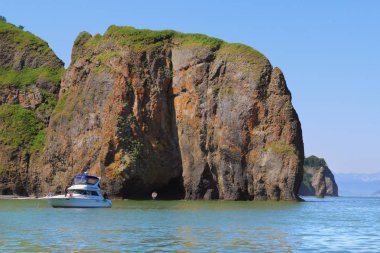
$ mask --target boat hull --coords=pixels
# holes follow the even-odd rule
[[[48,201],[51,206],[55,208],[108,208],[112,207],[112,203],[111,200],[107,199],[100,200],[100,199],[77,198],[65,197],[53,197],[48,199]]]

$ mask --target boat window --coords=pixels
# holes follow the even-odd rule
[[[69,189],[68,194],[76,194],[92,196],[99,196],[98,192],[94,191],[90,191],[82,190],[74,189],[76,190],[70,190]]]
[[[80,190],[74,189],[76,190],[69,190],[68,193],[70,194],[71,193],[76,194],[87,195],[87,192],[84,190]]]
[[[98,179],[96,178],[88,178],[87,180],[87,184],[89,184],[93,185],[97,183],[98,181]]]
[[[69,195],[70,193],[79,194],[83,194],[83,191],[81,190],[69,190]]]
[[[90,185],[94,185],[100,180],[97,177],[85,175],[78,175],[74,177],[73,182],[74,185],[81,185],[85,184]]]

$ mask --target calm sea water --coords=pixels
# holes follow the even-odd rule
[[[53,209],[43,200],[0,200],[0,252],[380,252],[380,198],[328,198],[324,199],[308,198],[306,202],[248,202],[214,201],[115,201],[112,209]]]

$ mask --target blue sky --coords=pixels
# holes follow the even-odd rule
[[[369,172],[380,171],[379,161],[380,125],[380,84],[379,80],[380,68],[380,1],[359,0],[290,1],[279,0],[275,1],[222,1],[173,1],[101,1],[93,0],[39,1],[1,0],[0,14],[6,17],[9,22],[20,25],[47,41],[60,58],[69,66],[72,43],[80,31],[87,31],[93,34],[102,33],[112,24],[134,26],[138,28],[161,29],[173,29],[178,31],[202,33],[222,39],[229,42],[239,42],[251,46],[265,54],[274,66],[281,67],[293,96],[293,103],[300,117],[302,125],[306,156],[313,154],[325,158],[333,172]]]

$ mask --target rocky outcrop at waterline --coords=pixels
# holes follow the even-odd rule
[[[338,187],[333,174],[329,168],[328,168],[327,164],[323,158],[319,158],[315,156],[311,156],[305,159],[303,180],[301,186],[299,190],[299,194],[303,196],[315,196],[319,197],[330,196],[338,196]]]
[[[46,42],[32,34],[4,21],[0,21],[0,194],[18,194],[25,195],[36,191],[36,179],[30,171],[30,166],[39,158],[44,145],[46,128],[52,111],[58,98],[60,78],[63,73],[63,62],[57,58]]]
[[[50,191],[61,192],[67,186],[73,175],[87,170],[102,177],[103,187],[110,195],[128,198],[150,198],[151,192],[156,191],[159,198],[255,200],[275,199],[296,200],[303,173],[303,144],[300,122],[291,102],[291,96],[282,73],[278,68],[273,68],[265,56],[251,48],[240,44],[231,44],[199,34],[184,34],[168,30],[164,31],[139,30],[129,27],[111,26],[105,34],[92,36],[84,31],[76,39],[72,52],[72,62],[62,78],[58,102],[50,118],[44,150],[32,170],[39,183],[36,192],[40,194]]]

